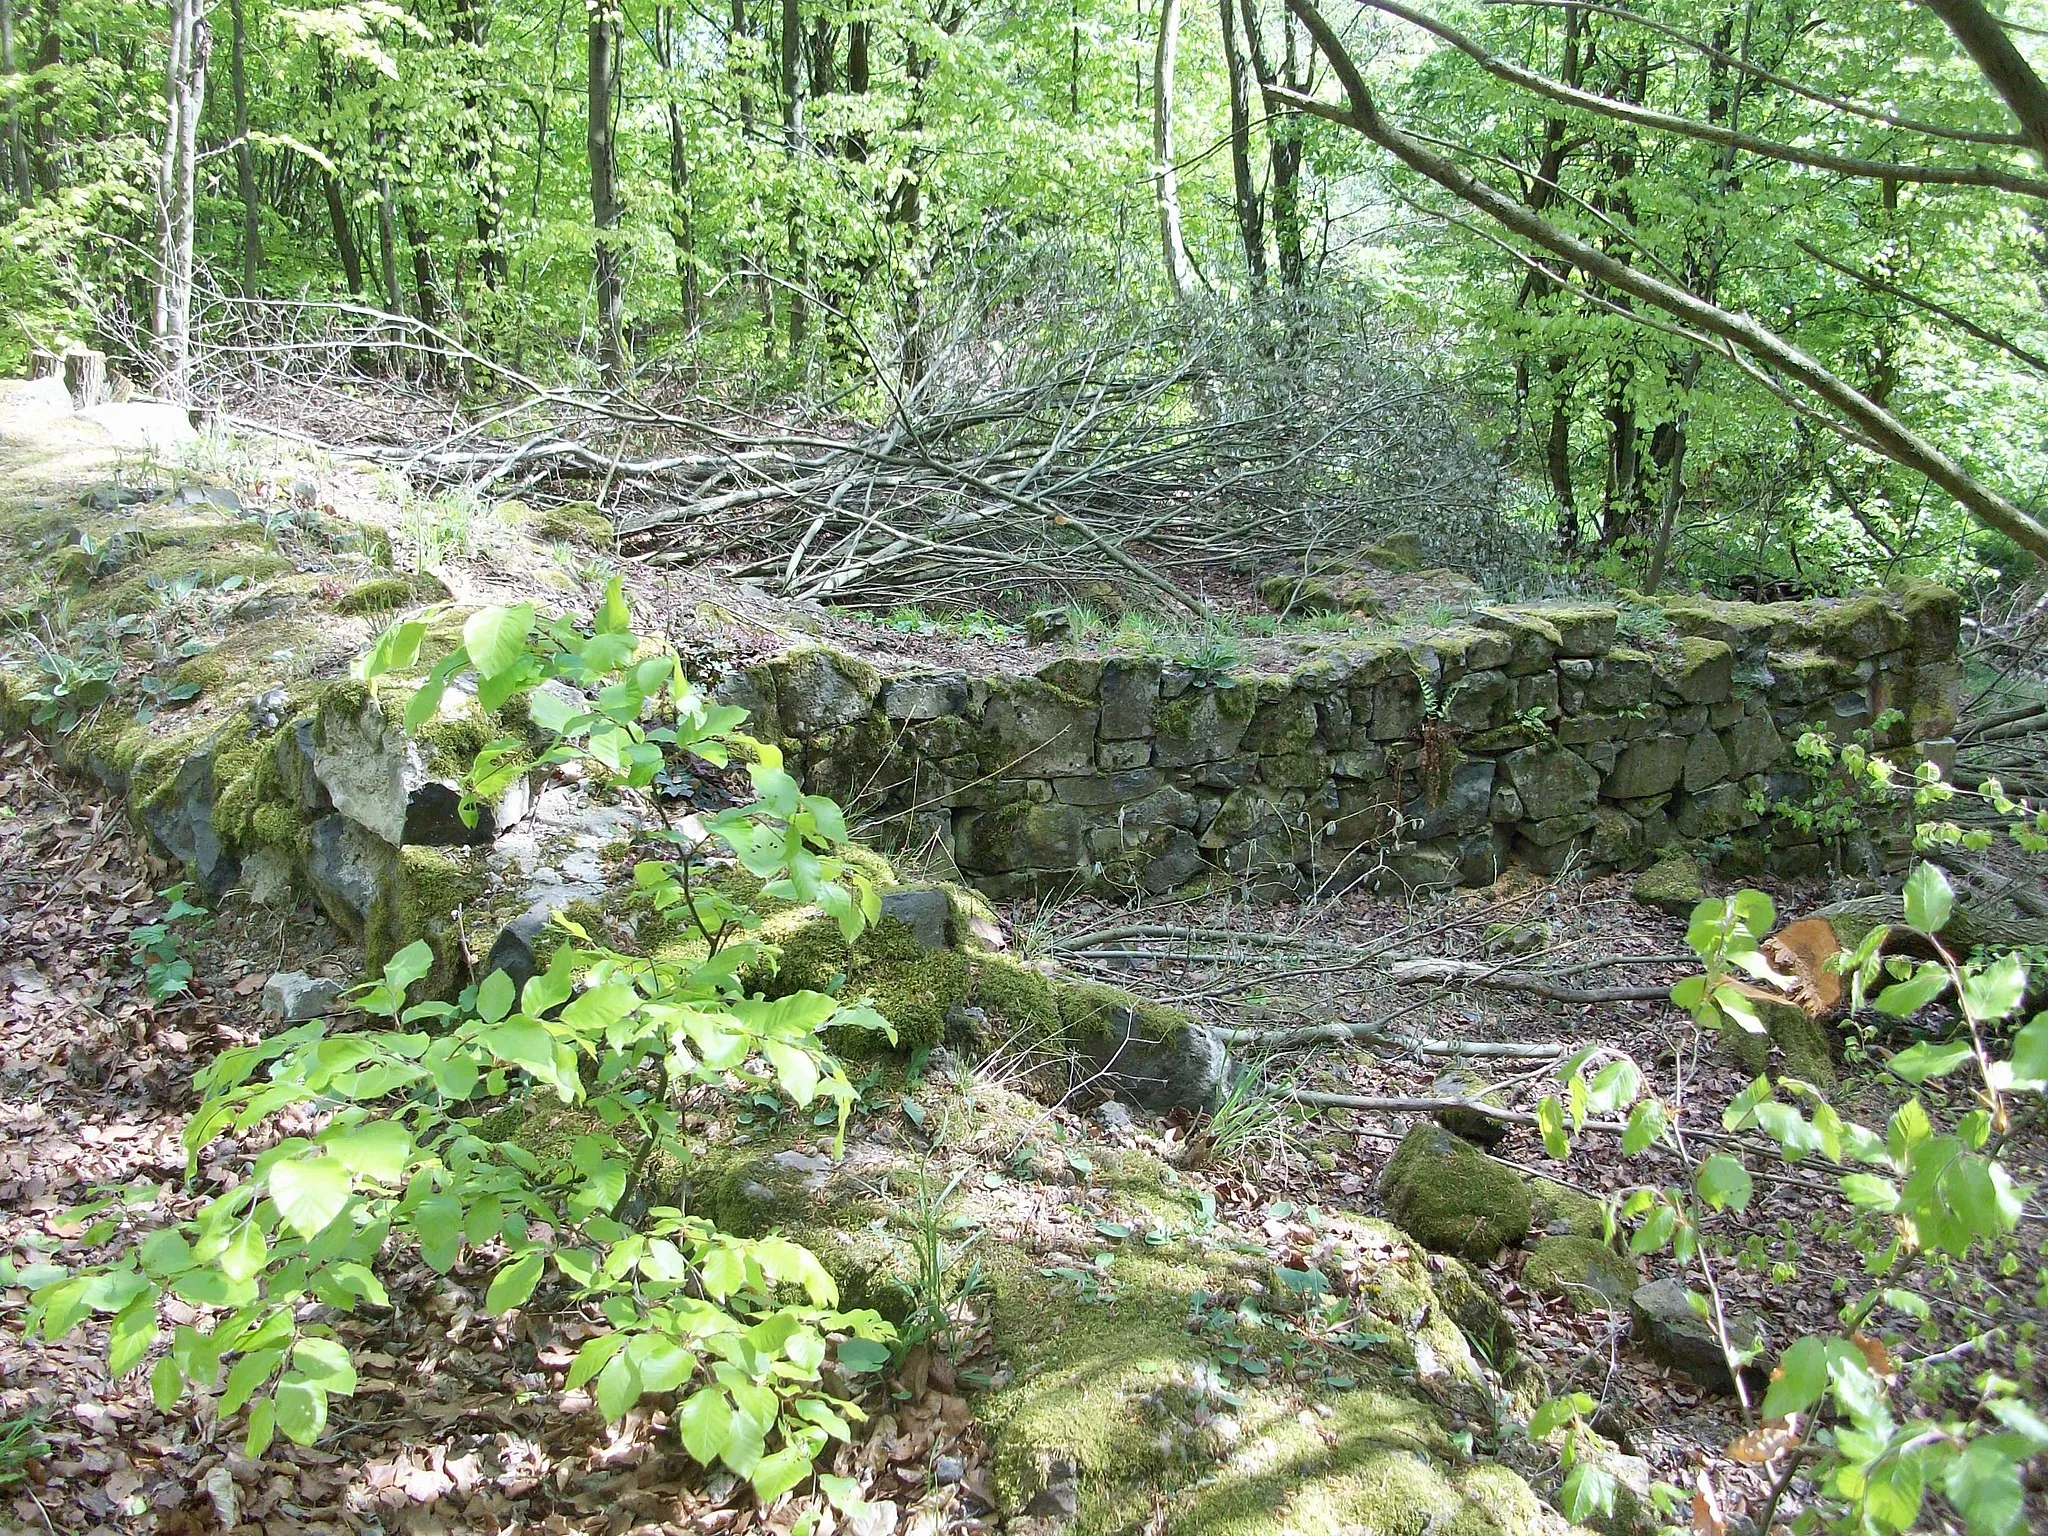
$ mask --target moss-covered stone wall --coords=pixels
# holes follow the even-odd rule
[[[1549,873],[1574,858],[1627,866],[1663,844],[1755,836],[1761,805],[1804,792],[1790,747],[1809,728],[1846,741],[1896,712],[1879,745],[1941,754],[1957,709],[1959,602],[1946,588],[1916,583],[1848,601],[1756,605],[1683,598],[1623,608],[1575,602],[1480,610],[1450,629],[1397,635],[1329,638],[1285,675],[1205,671],[1183,662],[1139,657],[1061,657],[1031,675],[879,674],[868,664],[810,645],[746,669],[722,690],[790,753],[811,788],[848,799],[903,845],[941,845],[964,877],[995,896],[1084,887],[1162,892],[1215,872],[1285,880],[1374,877],[1422,887],[1490,882],[1512,860]]]

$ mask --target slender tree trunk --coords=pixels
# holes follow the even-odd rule
[[[393,315],[402,316],[406,313],[397,263],[395,201],[389,175],[381,175],[379,181],[379,197],[377,220],[380,264],[387,309]]]
[[[204,87],[211,46],[210,29],[201,0],[172,0],[165,91],[167,115],[159,185],[159,275],[155,306],[155,326],[167,392],[175,401],[189,399],[191,358],[190,330],[193,293],[196,198],[197,126],[203,107]]]
[[[593,0],[588,33],[588,118],[587,141],[594,237],[598,338],[601,371],[607,385],[618,386],[624,375],[621,256],[615,236],[620,219],[613,135],[616,74],[622,26],[618,12],[606,8],[609,0]]]
[[[38,17],[40,35],[34,62],[35,81],[31,88],[32,111],[31,118],[31,168],[34,185],[43,197],[57,196],[62,175],[58,93],[54,78],[55,69],[64,62],[59,0],[42,0]]]
[[[1244,56],[1239,43],[1234,0],[1219,0],[1219,17],[1229,99],[1229,130],[1235,213],[1253,292],[1260,293],[1265,289],[1267,272],[1262,203],[1252,174],[1248,92]]]
[[[668,140],[668,167],[671,204],[668,228],[674,245],[677,279],[687,329],[694,333],[699,323],[700,296],[696,266],[694,206],[686,130],[680,104],[675,98],[673,75],[679,65],[677,15],[674,5],[658,5],[655,20],[655,46],[667,97],[665,115]]]
[[[1191,297],[1193,282],[1183,231],[1173,133],[1173,110],[1181,13],[1179,0],[1161,0],[1153,79],[1153,136],[1155,192],[1164,265],[1169,288],[1176,302],[1184,304]]]
[[[462,157],[466,180],[476,193],[474,220],[478,250],[478,272],[487,291],[497,292],[510,272],[502,232],[506,196],[493,151],[492,108],[486,85],[485,54],[489,25],[487,0],[455,0],[450,32],[462,50],[462,117],[468,132]]]
[[[0,0],[0,82],[7,91],[8,103],[0,140],[0,187],[4,187],[8,202],[13,206],[33,200],[34,186],[21,127],[18,103],[9,84],[16,75],[13,0]]]
[[[338,175],[325,171],[323,178],[325,197],[333,237],[347,286],[353,296],[359,299],[364,295],[364,277],[360,253],[355,237],[343,188]]]
[[[802,291],[809,278],[801,210],[801,197],[795,183],[801,172],[801,158],[805,131],[799,70],[802,46],[800,0],[780,0],[780,91],[783,114],[784,147],[792,175],[786,217],[786,242],[794,286],[786,298],[790,353],[795,354],[804,346],[808,324],[808,306]]]
[[[1300,116],[1275,93],[1282,83],[1267,52],[1254,0],[1240,0],[1240,16],[1244,26],[1245,40],[1266,113],[1271,207],[1278,269],[1282,290],[1297,293],[1304,285],[1306,270],[1299,192],[1302,151]],[[1286,50],[1286,89],[1300,90],[1298,56],[1292,16],[1282,16]]]
[[[241,296],[246,299],[255,296],[261,262],[261,207],[256,178],[254,148],[250,141],[249,105],[245,61],[246,33],[242,0],[230,0],[231,36],[231,86],[233,101],[238,196],[242,207]]]

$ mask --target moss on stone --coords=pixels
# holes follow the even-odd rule
[[[353,615],[381,615],[444,600],[449,596],[448,588],[437,578],[422,574],[377,578],[361,583],[339,599],[334,605],[336,612]]]
[[[1531,1247],[1522,1272],[1522,1283],[1538,1295],[1564,1300],[1581,1312],[1624,1309],[1639,1280],[1633,1267],[1596,1238],[1564,1235],[1540,1238]]]
[[[1754,1074],[1773,1069],[1773,1053],[1779,1058],[1774,1068],[1782,1075],[1805,1081],[1824,1091],[1832,1090],[1837,1081],[1835,1054],[1838,1043],[1836,1033],[1826,1024],[1813,1018],[1796,1005],[1762,997],[1751,998],[1766,1030],[1759,1035],[1732,1023],[1723,1023],[1719,1033],[1719,1052]]]
[[[454,850],[409,846],[399,849],[392,880],[379,891],[366,917],[364,945],[366,967],[376,973],[393,954],[415,941],[426,940],[434,954],[433,966],[424,980],[425,995],[440,998],[452,997],[462,981],[462,910],[480,899],[487,887],[485,859],[481,850]]]
[[[1548,1179],[1532,1178],[1532,1231],[1538,1234],[1581,1237],[1604,1241],[1608,1230],[1606,1210],[1600,1201]]]
[[[771,949],[742,976],[747,987],[773,997],[806,990],[831,994],[850,1004],[866,1000],[896,1028],[898,1046],[905,1050],[935,1046],[945,1039],[947,1013],[969,1001],[973,981],[969,957],[959,950],[924,950],[906,925],[885,914],[850,946],[833,920],[812,908],[793,908],[765,919],[755,937]],[[841,1030],[834,1045],[843,1055],[871,1056],[884,1042]]]
[[[531,522],[532,531],[541,539],[568,541],[609,548],[616,541],[616,530],[611,520],[595,502],[575,500],[534,513]]]
[[[1671,849],[1637,877],[1632,887],[1632,896],[1637,902],[1675,916],[1687,916],[1705,896],[1700,867],[1692,855],[1681,849]]]
[[[1003,1040],[1031,1044],[1049,1043],[1059,1037],[1061,1030],[1060,1000],[1049,977],[1006,955],[990,954],[976,957],[973,963],[973,1003],[985,1011]]]
[[[1067,1039],[1078,1042],[1114,1039],[1126,1022],[1140,1038],[1156,1042],[1168,1040],[1196,1022],[1191,1015],[1166,1005],[1149,1001],[1118,988],[1095,982],[1061,982],[1055,984],[1059,1015]]]
[[[1428,1248],[1484,1264],[1529,1233],[1534,1206],[1528,1183],[1520,1174],[1439,1126],[1422,1125],[1409,1132],[1387,1164],[1380,1191],[1399,1226]]]

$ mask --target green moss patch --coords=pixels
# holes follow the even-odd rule
[[[1489,1262],[1506,1246],[1520,1241],[1530,1230],[1534,1207],[1529,1184],[1520,1174],[1439,1126],[1418,1126],[1405,1137],[1385,1168],[1380,1191],[1397,1224],[1425,1246],[1479,1263]]]

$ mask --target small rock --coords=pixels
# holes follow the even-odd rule
[[[1683,1372],[1705,1389],[1731,1393],[1735,1386],[1720,1344],[1706,1321],[1693,1311],[1685,1285],[1675,1277],[1666,1277],[1636,1288],[1630,1302],[1637,1335],[1655,1357]],[[1739,1346],[1752,1348],[1759,1336],[1757,1319],[1744,1313],[1730,1319],[1730,1337]]]
[[[1095,1120],[1106,1130],[1114,1132],[1133,1129],[1135,1123],[1130,1109],[1119,1101],[1109,1100],[1097,1106],[1093,1112]]]
[[[325,1017],[333,1010],[344,989],[341,983],[328,978],[315,978],[302,971],[276,972],[267,979],[262,993],[261,1006],[263,1013],[289,1024]]]
[[[944,891],[926,886],[885,891],[881,897],[881,913],[905,925],[920,948],[935,951],[951,948],[952,911],[950,901]]]
[[[986,1048],[990,1034],[989,1018],[986,1010],[979,1007],[955,1004],[947,1009],[944,1019],[946,1041],[972,1051],[980,1051]],[[938,1063],[939,1055],[944,1054],[951,1060],[951,1053],[941,1048],[934,1052],[927,1066],[927,1071],[936,1074],[942,1071]]]
[[[1701,873],[1698,865],[1691,855],[1675,848],[1666,853],[1637,878],[1631,893],[1637,902],[1678,917],[1689,917],[1693,909],[1704,897]]]
[[[956,1484],[962,1481],[965,1475],[965,1463],[962,1457],[955,1455],[941,1455],[935,1459],[933,1475],[935,1482],[941,1486]]]

